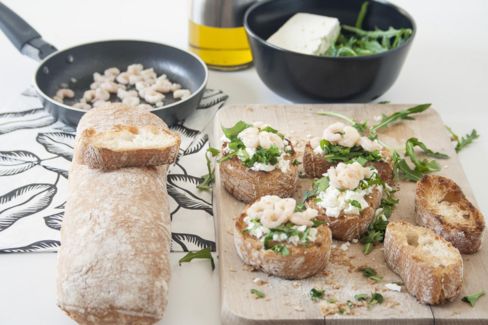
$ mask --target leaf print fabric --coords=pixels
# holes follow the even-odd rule
[[[14,107],[4,108],[0,113],[0,253],[55,252],[60,247],[59,234],[63,220],[68,188],[67,184],[69,167],[72,159],[75,134],[75,129],[57,121],[41,107],[40,101],[34,96],[31,88],[22,93]],[[181,135],[182,141],[177,162],[169,167],[167,188],[170,199],[172,238],[171,250],[175,252],[198,250],[206,248],[216,251],[211,193],[199,191],[196,187],[202,175],[206,174],[205,153],[208,147],[208,136],[205,131],[216,111],[223,106],[228,96],[220,90],[207,89],[197,111],[182,123],[171,128]]]

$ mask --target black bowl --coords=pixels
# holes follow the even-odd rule
[[[398,77],[416,32],[415,22],[410,15],[398,7],[386,2],[370,1],[363,25],[363,29],[386,29],[391,26],[395,28],[411,28],[413,32],[409,39],[399,47],[382,53],[368,56],[346,57],[322,57],[292,52],[270,44],[266,40],[284,24],[290,17],[299,12],[319,14],[338,18],[341,24],[354,25],[363,0],[269,0],[257,3],[248,9],[245,15],[244,23],[252,51],[254,63],[259,76],[270,89],[279,95],[294,102],[367,102],[377,98],[387,91]]]

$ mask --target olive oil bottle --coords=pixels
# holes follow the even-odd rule
[[[189,46],[191,51],[201,57],[208,66],[213,69],[229,71],[242,69],[248,67],[252,62],[252,57],[245,31],[243,26],[243,18],[245,10],[256,0],[192,0],[190,8],[189,31]]]

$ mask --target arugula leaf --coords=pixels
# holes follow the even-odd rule
[[[415,138],[411,138],[407,140],[405,147],[405,155],[410,158],[410,159],[415,166],[415,171],[422,174],[439,171],[440,167],[438,163],[434,160],[423,159],[423,160],[418,158],[415,152],[415,147],[420,147],[427,156],[442,159],[446,159],[450,157],[445,154],[438,152],[434,152],[430,149],[422,142]]]
[[[294,211],[295,212],[302,212],[306,210],[306,207],[304,203],[300,203],[296,204]]]
[[[212,167],[212,163],[211,160],[208,155],[210,153],[211,157],[215,157],[221,152],[217,149],[212,147],[209,147],[205,155],[208,173],[207,174],[202,176],[199,183],[196,187],[200,190],[209,190],[215,179],[215,168]]]
[[[366,121],[361,123],[354,120],[342,114],[336,112],[328,111],[317,112],[318,116],[319,115],[336,117],[341,119],[349,123],[361,133],[365,133],[369,129]]]
[[[359,29],[363,28],[362,27],[363,22],[367,12],[369,2],[366,1],[362,3],[361,8],[356,20],[355,27]]]
[[[224,134],[228,139],[232,141],[233,139],[237,137],[237,135],[245,129],[252,126],[252,125],[249,124],[243,121],[238,121],[235,125],[230,128],[226,128],[222,127],[222,130]]]
[[[329,186],[329,180],[328,176],[324,176],[320,178],[315,180],[312,186],[312,190],[304,192],[303,199],[304,202],[308,200],[310,198],[316,196],[321,192],[324,192]]]
[[[469,133],[464,136],[460,137],[452,131],[452,129],[446,126],[447,129],[451,135],[451,141],[452,141],[456,142],[455,151],[458,153],[476,140],[479,136],[478,132],[474,129]]]
[[[472,306],[470,307],[474,307],[479,298],[485,295],[485,292],[486,291],[482,290],[478,292],[468,296],[464,296],[461,300],[468,303]]]
[[[295,159],[292,161],[292,165],[294,166],[297,166],[301,164],[297,159]]]
[[[365,150],[360,146],[346,147],[336,144],[332,144],[328,141],[323,138],[320,142],[320,146],[324,154],[324,159],[330,162],[351,162],[361,158],[363,162],[368,161],[374,162],[382,160],[381,154],[377,151],[370,152]]]
[[[363,267],[358,270],[362,272],[363,276],[372,280],[375,282],[380,282],[383,278],[383,277],[378,275],[376,271],[376,270],[370,267]]]
[[[283,244],[276,244],[270,249],[273,251],[283,256],[288,256],[289,254],[289,250],[287,246]]]
[[[423,112],[429,108],[430,108],[431,104],[422,104],[407,109],[396,112],[390,115],[384,115],[380,122],[371,127],[370,134],[375,137],[378,130],[385,127],[389,126],[394,123],[401,120],[409,119],[413,119],[411,115],[416,114]]]
[[[265,294],[261,291],[257,289],[253,288],[249,291],[252,292],[250,293],[254,295],[256,299],[260,299],[265,298]]]
[[[211,253],[210,248],[205,248],[201,250],[196,252],[190,252],[188,253],[183,257],[179,260],[180,267],[182,263],[185,263],[190,262],[194,259],[209,259],[211,264],[212,270],[212,272],[215,268],[215,263]]]
[[[323,299],[325,291],[326,290],[315,289],[317,288],[312,288],[310,291],[310,297],[312,301],[316,302],[322,299]]]
[[[353,297],[357,300],[360,301],[364,301],[369,299],[369,295],[362,293],[361,294],[357,294]]]

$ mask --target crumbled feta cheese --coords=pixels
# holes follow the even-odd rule
[[[253,279],[253,282],[256,284],[261,286],[266,284],[269,282],[261,278],[257,277]]]
[[[294,245],[298,245],[298,244],[300,240],[298,236],[294,235],[295,236],[291,236],[288,241],[292,244]]]
[[[369,206],[367,202],[364,197],[368,194],[369,190],[364,190],[358,189],[354,191],[351,190],[341,191],[336,188],[330,185],[325,191],[318,194],[318,199],[317,205],[325,209],[326,215],[330,217],[338,217],[344,210],[344,213],[357,215],[363,210]],[[361,210],[351,205],[351,201],[358,201],[361,206]]]
[[[272,171],[277,167],[274,165],[272,165],[260,163],[256,162],[250,169],[254,171],[263,171],[268,172]]]
[[[356,244],[357,242],[358,244],[358,238],[357,240],[356,238],[352,240],[352,243]]]
[[[387,283],[386,282],[385,287],[388,289],[392,291],[402,292],[401,291],[401,286],[397,285],[399,284],[393,283]]]
[[[311,228],[308,235],[308,240],[312,242],[313,242],[317,239],[317,235],[318,231],[317,228]]]
[[[344,243],[340,246],[341,251],[342,250],[343,251],[347,251],[349,249],[350,243],[348,242],[346,242]]]
[[[290,160],[288,160],[284,159],[283,155],[279,157],[278,162],[278,166],[281,171],[281,172],[285,173],[288,172],[288,171],[290,167]]]

